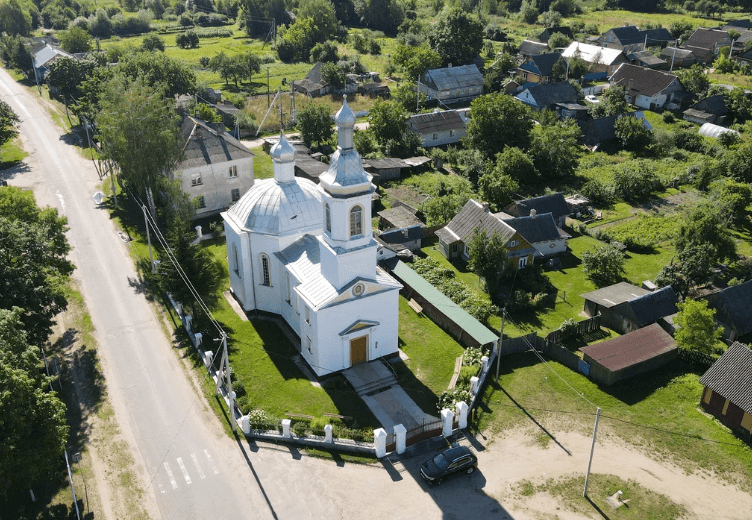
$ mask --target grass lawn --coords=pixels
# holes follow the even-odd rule
[[[253,160],[254,176],[255,179],[265,179],[274,177],[273,161],[268,153],[264,151],[262,147],[249,149],[256,155]]]
[[[412,378],[404,371],[398,371],[400,383],[406,391],[426,413],[437,415],[437,395],[447,389],[452,377],[456,358],[463,354],[464,348],[430,319],[423,314],[419,315],[409,306],[406,299],[400,295],[399,328],[399,337],[400,347],[410,359],[405,362],[405,368],[411,372]]]
[[[28,155],[23,149],[19,138],[15,138],[0,146],[0,171],[9,168],[18,164]]]
[[[530,423],[526,412],[555,436],[557,431],[576,430],[588,435],[592,433],[595,410],[581,398],[580,394],[602,408],[599,434],[616,435],[633,445],[644,446],[657,456],[671,460],[688,470],[703,469],[717,472],[722,476],[736,482],[747,491],[752,491],[752,448],[733,435],[715,419],[702,412],[699,405],[702,388],[699,379],[703,371],[678,359],[660,370],[639,376],[609,388],[601,388],[585,377],[553,361],[546,366],[531,354],[519,354],[502,358],[500,386],[491,381],[484,394],[483,403],[479,408],[479,426],[497,432]],[[552,371],[561,376],[574,390],[567,387]]]

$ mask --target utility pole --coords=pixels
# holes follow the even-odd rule
[[[598,406],[597,410],[592,442],[591,449],[588,466],[584,488],[583,493],[583,497],[587,497],[587,494],[589,479],[596,440],[596,436],[598,427],[599,419],[601,408]]]
[[[419,112],[420,88],[420,76],[419,74],[417,78],[416,103],[416,112]]]
[[[78,508],[76,495],[71,472],[70,466],[67,453],[67,447],[64,451],[66,464],[67,468],[70,485],[72,492],[73,500],[76,512],[77,518],[79,520],[81,520],[80,513]]]
[[[227,386],[229,407],[232,431],[236,432],[236,423],[234,409],[235,404],[232,393],[232,383],[230,373],[227,342],[227,335],[223,330],[221,340],[223,349],[222,358],[217,376],[217,380],[215,389],[215,393],[219,392],[221,380],[221,374],[224,374]]]
[[[505,320],[505,315],[506,313],[505,308],[502,308],[502,323],[497,347],[496,380],[498,384],[499,378],[500,360],[501,354],[501,350],[503,339],[504,328]]]
[[[150,238],[149,223],[147,215],[147,209],[145,205],[143,205],[142,208],[144,215],[148,246],[149,250],[151,269],[152,269],[152,273],[156,273],[155,265],[154,262],[151,242]]]
[[[283,105],[282,101],[283,97],[281,95],[281,86],[278,90],[277,96],[274,98],[278,97],[279,99],[279,109],[280,121],[281,129],[284,129],[283,114]]]
[[[270,105],[270,95],[269,76],[269,68],[267,65],[267,95],[268,109]]]

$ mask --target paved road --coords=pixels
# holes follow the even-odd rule
[[[69,220],[73,260],[97,333],[100,353],[112,403],[124,436],[132,441],[135,458],[148,493],[146,508],[155,517],[183,520],[217,518],[225,519],[310,518],[438,518],[474,512],[502,511],[497,501],[483,494],[485,480],[480,472],[472,477],[476,491],[471,493],[461,485],[437,495],[429,492],[417,478],[417,465],[399,466],[399,470],[306,458],[293,448],[257,446],[228,438],[203,400],[195,392],[139,287],[133,264],[106,211],[98,209],[91,198],[99,183],[94,167],[67,144],[41,102],[0,69],[0,98],[9,103],[22,119],[21,130],[26,151],[30,153],[26,167],[9,179],[9,184],[32,187],[40,203],[57,207]]]

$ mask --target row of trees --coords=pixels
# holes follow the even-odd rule
[[[32,194],[13,187],[0,187],[0,279],[2,283],[0,294],[0,418],[0,493],[0,498],[7,497],[10,493],[23,492],[35,483],[49,475],[60,465],[69,430],[65,417],[66,407],[53,391],[41,365],[40,348],[48,341],[55,316],[67,307],[66,292],[67,280],[74,267],[67,258],[69,247],[65,235],[68,221],[51,208],[41,209],[37,207]],[[0,114],[8,107],[0,101]]]

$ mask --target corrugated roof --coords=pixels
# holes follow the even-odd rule
[[[673,83],[677,80],[677,76],[671,73],[625,63],[620,65],[609,80],[612,85],[618,85],[623,86],[626,90],[628,95],[633,96],[640,94],[648,97],[652,97],[664,91]]]
[[[558,192],[556,193],[532,198],[513,203],[506,208],[505,212],[513,216],[528,216],[533,209],[538,214],[551,213],[554,219],[569,215],[571,212],[562,193]]]
[[[609,308],[645,295],[651,292],[647,290],[633,285],[626,282],[619,282],[619,283],[581,295],[586,300],[592,301],[605,308]]]
[[[598,40],[602,42],[608,42],[606,36],[610,31],[618,39],[618,43],[625,46],[644,42],[644,37],[636,26],[633,25],[629,26],[614,27],[602,35]]]
[[[402,261],[398,261],[393,271],[395,276],[411,287],[452,321],[459,326],[476,341],[483,346],[497,340],[498,336],[439,291]]]
[[[403,228],[385,231],[379,234],[378,238],[388,244],[401,244],[410,241],[418,240],[424,238],[424,233],[422,225],[418,224]]]
[[[667,62],[653,55],[648,51],[640,51],[629,54],[629,59],[639,61],[648,65],[652,65],[657,66],[666,64]]]
[[[534,99],[538,107],[547,107],[559,103],[576,103],[578,99],[578,95],[573,86],[568,82],[561,82],[557,83],[536,84],[525,89]],[[524,100],[518,96],[516,97],[524,102]]]
[[[182,122],[181,131],[184,142],[184,159],[177,168],[186,169],[254,157],[256,155],[236,139],[227,133],[219,133],[205,123],[190,116],[186,116]]]
[[[39,68],[44,66],[58,56],[70,58],[74,56],[58,48],[54,48],[46,45],[36,53],[33,58],[35,68]]]
[[[728,21],[728,22],[725,28],[740,28],[752,29],[752,21],[749,19],[739,19],[735,20]]]
[[[731,40],[726,31],[715,30],[704,28],[698,28],[695,31],[685,43],[688,46],[711,50],[715,50],[716,47],[728,46],[731,44]]]
[[[424,82],[439,91],[481,86],[481,88],[484,84],[483,76],[475,64],[468,65],[456,66],[438,69],[429,69],[424,76]]]
[[[749,348],[738,342],[734,342],[721,357],[708,370],[700,379],[700,383],[710,388],[716,393],[738,406],[747,413],[752,414],[752,352]]]
[[[543,214],[537,214],[534,216],[528,216],[505,219],[503,221],[518,232],[526,240],[532,244],[539,242],[555,240],[561,238],[561,233],[554,221],[550,212]]]
[[[420,133],[429,133],[455,129],[464,129],[466,125],[456,110],[447,110],[410,116],[409,121],[411,127]]]
[[[417,188],[407,185],[405,186],[401,186],[386,189],[385,191],[391,200],[397,200],[414,208],[417,209],[420,204],[431,198],[431,197],[422,193]]]
[[[711,300],[713,307],[718,307],[722,308],[726,315],[725,320],[730,322],[728,324],[733,326],[739,336],[744,336],[752,331],[752,281],[748,281],[743,283],[733,286],[727,288],[714,295]]]
[[[320,244],[316,237],[306,234],[276,255],[280,260],[301,283],[295,288],[316,309],[333,298],[338,294],[337,289],[321,274],[320,257]]]
[[[471,239],[475,229],[479,227],[484,230],[489,238],[495,234],[499,235],[505,244],[515,234],[515,230],[510,226],[485,209],[482,204],[472,199],[470,199],[461,210],[450,222],[444,229],[448,230],[460,240],[465,243],[469,243]],[[442,234],[446,237],[446,233]]]
[[[728,111],[725,102],[725,97],[721,94],[706,97],[689,108],[717,115],[725,115]]]
[[[692,51],[687,49],[671,47],[665,47],[661,52],[660,56],[666,58],[666,61],[670,63],[671,58],[676,58],[685,59],[693,55]]]
[[[659,319],[673,314],[678,312],[677,304],[678,299],[672,287],[669,285],[645,295],[632,299],[627,303],[631,309],[640,327],[654,323]]]
[[[401,159],[397,158],[383,158],[379,159],[370,159],[364,160],[364,167],[372,167],[376,169],[391,169],[396,168],[401,169],[409,166]]]
[[[411,212],[403,206],[397,206],[399,207],[392,208],[378,212],[378,215],[383,218],[396,228],[404,228],[416,225],[422,225],[422,222]]]
[[[523,40],[519,47],[519,53],[525,55],[534,55],[539,54],[548,50],[548,45],[545,43],[538,42],[530,40]]]
[[[595,63],[597,57],[597,63],[609,66],[618,60],[623,54],[621,50],[608,48],[577,42],[572,42],[562,54],[563,57],[568,59],[574,57],[579,50],[580,58],[589,63]]]
[[[580,348],[579,350],[590,357],[595,362],[612,371],[616,371],[654,358],[677,348],[675,340],[657,324],[653,324],[605,342]]]
[[[304,79],[295,82],[295,87],[307,91],[313,91],[318,90],[326,86],[326,82],[322,78],[321,74],[322,62],[319,61],[315,64],[305,77]]]

